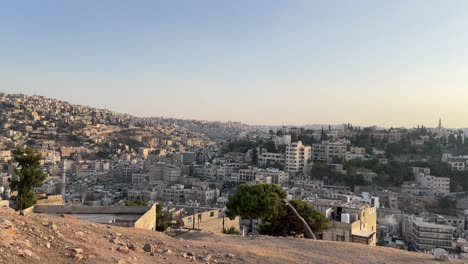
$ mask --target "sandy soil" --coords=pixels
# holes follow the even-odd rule
[[[0,263],[121,263],[185,263],[189,262],[202,263],[345,263],[439,263],[431,256],[420,253],[409,252],[387,248],[373,247],[352,243],[346,243],[287,238],[224,236],[201,232],[192,232],[177,238],[173,238],[161,233],[146,230],[105,226],[63,217],[38,214],[31,214],[27,216],[21,216],[10,209],[0,209]],[[154,249],[153,253],[143,251],[144,244],[150,244]],[[451,261],[455,263],[464,263],[461,261]]]

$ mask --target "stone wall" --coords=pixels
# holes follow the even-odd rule
[[[46,197],[47,198],[37,200],[37,205],[63,205],[64,203],[61,195],[50,195]]]
[[[148,211],[150,207],[146,206],[113,206],[109,207],[105,206],[93,206],[71,205],[36,205],[34,209],[34,213],[59,214],[140,214],[144,214]]]

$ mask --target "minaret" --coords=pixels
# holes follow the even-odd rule
[[[66,179],[66,173],[64,168],[62,176],[62,184],[61,188],[62,198],[65,203],[65,195],[66,197],[65,193]]]
[[[439,131],[442,130],[442,121],[440,117],[439,122],[438,129]]]

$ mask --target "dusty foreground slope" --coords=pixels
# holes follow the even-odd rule
[[[341,243],[288,238],[223,236],[196,232],[187,234],[182,238],[171,238],[161,233],[143,230],[98,225],[73,219],[39,214],[31,214],[27,216],[22,216],[9,209],[0,209],[0,263],[137,263],[186,263],[190,262],[201,263],[408,263],[439,263],[428,255],[348,243]]]

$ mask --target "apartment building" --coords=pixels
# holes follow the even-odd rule
[[[12,180],[12,176],[8,173],[3,172],[1,173],[0,174],[0,186],[4,187],[8,187],[9,186],[9,182]]]
[[[339,200],[322,200],[317,200],[313,203],[319,211],[321,211],[328,219],[328,230],[324,231],[320,236],[325,240],[332,241],[339,241],[365,244],[375,246],[377,241],[376,233],[377,223],[377,208],[373,205],[358,203],[344,203]]]
[[[133,174],[137,173],[141,171],[139,167],[137,165],[128,163],[123,163],[125,164],[118,164],[113,170],[114,178],[119,182],[124,183],[128,183],[128,184],[132,183]]]
[[[286,135],[278,136],[276,136],[274,140],[275,146],[285,146],[283,145],[290,146],[291,144],[291,135],[287,134]]]
[[[425,168],[413,167],[413,174],[415,178],[416,183],[422,187],[427,189],[433,194],[446,194],[450,193],[450,178],[446,177],[437,177],[430,175],[430,168]]]
[[[193,187],[190,189],[185,189],[185,185],[177,184],[170,187],[158,191],[158,200],[161,201],[171,202],[177,204],[183,204],[196,202],[200,205],[204,206],[209,205],[215,203],[221,192],[217,189],[213,189],[198,187]]]
[[[147,167],[148,171],[148,175],[150,183],[154,182],[161,181],[161,180],[168,183],[175,183],[179,181],[181,174],[181,168],[175,165],[163,162],[158,162],[153,165],[148,165]]]
[[[158,195],[158,191],[154,190],[138,190],[132,189],[127,192],[127,199],[130,201],[134,201],[138,200],[150,202],[150,201],[154,201],[156,200]]]
[[[12,159],[12,155],[11,150],[0,150],[0,160],[3,162],[8,162]]]
[[[313,160],[323,161],[324,162],[328,163],[332,163],[334,158],[337,158],[346,159],[347,145],[341,142],[336,142],[322,141],[322,143],[320,144],[313,144],[312,150],[312,154]]]
[[[265,166],[277,164],[284,165],[285,161],[285,155],[282,153],[278,153],[264,152],[258,156],[258,162],[259,166]]]
[[[267,168],[267,169],[261,171],[260,173],[267,177],[271,177],[271,182],[275,184],[281,185],[285,184],[289,182],[289,173],[278,169],[271,168]]]
[[[285,171],[292,173],[307,172],[308,169],[312,162],[311,147],[303,145],[301,141],[293,143],[289,146],[286,147],[285,164]]]
[[[255,182],[259,182],[272,183],[272,176],[266,175],[264,170],[258,168],[256,167],[250,166],[246,169],[240,169],[238,173],[239,177],[239,183]]]
[[[400,132],[392,130],[393,131],[387,132],[374,132],[369,134],[369,136],[376,139],[377,140],[382,140],[386,139],[390,142],[400,142],[402,138],[403,134]]]
[[[364,159],[366,153],[365,152],[365,148],[353,147],[351,147],[349,152],[348,150],[345,155],[345,160],[350,160],[360,158],[360,159]]]
[[[169,188],[161,189],[158,193],[158,201],[171,202],[177,204],[184,204],[185,202],[185,192],[184,185],[183,185],[178,184],[174,185]]]
[[[427,251],[437,248],[442,248],[448,250],[453,250],[453,239],[454,241],[453,233],[457,228],[451,225],[447,224],[443,222],[432,221],[429,219],[422,217],[412,216],[412,221],[411,242],[416,250]]]
[[[197,202],[201,205],[204,206],[209,205],[215,202],[220,195],[220,191],[218,189],[214,189],[199,187],[193,187],[190,189],[186,189],[185,192],[185,203],[192,202]]]
[[[464,161],[454,160],[452,160],[447,162],[452,170],[455,171],[465,171],[466,165]]]

